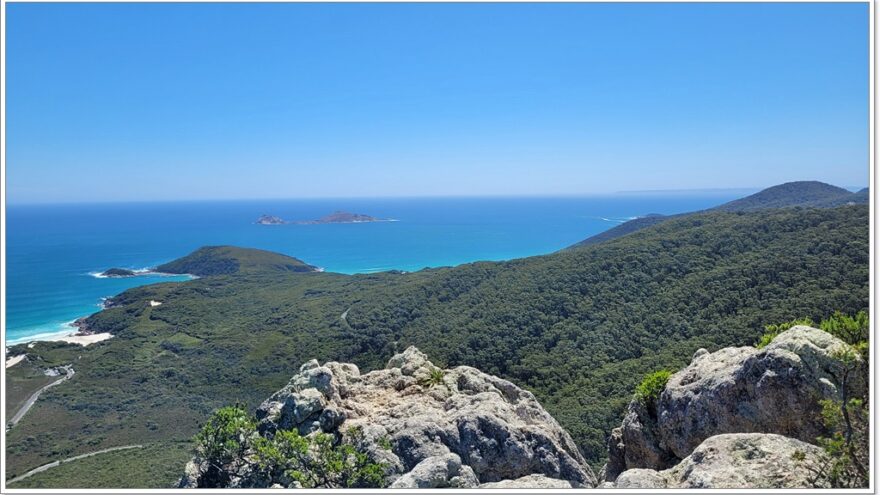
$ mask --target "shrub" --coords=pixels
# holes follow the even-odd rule
[[[386,435],[382,435],[377,441],[377,445],[384,450],[391,451],[392,449],[392,444],[390,438]]]
[[[641,383],[636,387],[635,394],[636,398],[642,402],[649,410],[653,410],[660,395],[664,389],[672,373],[668,370],[658,370],[645,376]]]
[[[442,369],[433,369],[428,376],[420,380],[419,384],[426,387],[432,387],[441,384],[445,375]]]
[[[239,404],[218,409],[209,419],[194,438],[196,455],[208,464],[208,469],[202,476],[207,486],[221,486],[228,481],[228,477],[225,473],[223,467],[232,461],[243,456],[249,445],[249,439],[255,432],[255,422]]]
[[[362,430],[351,428],[348,442],[337,442],[333,435],[321,433],[303,437],[296,430],[277,430],[270,439],[256,434],[256,421],[239,405],[221,408],[215,412],[195,437],[196,454],[207,463],[207,471],[202,473],[200,487],[226,487],[230,480],[226,469],[229,464],[248,458],[252,459],[262,473],[272,480],[287,485],[297,483],[303,488],[377,488],[386,486],[387,464],[373,462],[368,455],[354,445],[363,442]]]
[[[851,345],[858,345],[862,343],[867,342],[869,329],[869,317],[867,311],[860,311],[854,316],[848,316],[839,311],[835,311],[830,317],[821,321],[818,327]]]
[[[286,484],[297,483],[303,488],[379,488],[385,486],[387,467],[384,463],[374,463],[365,452],[359,450],[351,443],[335,443],[333,435],[320,433],[302,438],[296,431],[280,430],[270,439],[260,437],[255,440],[254,451],[258,466],[272,479],[281,480]]]
[[[781,333],[793,327],[798,325],[815,326],[815,323],[810,318],[806,317],[805,318],[797,319],[777,324],[765,325],[765,332],[755,344],[756,348],[760,349],[766,346],[777,336]]]
[[[822,488],[862,488],[870,486],[870,413],[868,396],[854,397],[851,382],[858,380],[868,383],[867,348],[867,335],[858,333],[867,327],[867,314],[862,312],[852,318],[836,313],[827,320],[823,320],[823,330],[828,328],[837,335],[857,342],[846,349],[835,352],[833,356],[841,363],[841,369],[834,372],[833,379],[840,393],[838,398],[820,400],[822,422],[828,431],[829,435],[817,437],[817,443],[825,452],[818,463],[804,466],[813,474],[812,485]],[[795,459],[801,461],[805,459],[804,453],[796,453]]]

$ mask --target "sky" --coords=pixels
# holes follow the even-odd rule
[[[868,4],[216,4],[87,4],[7,3],[7,199],[11,203],[334,197],[539,195],[580,195],[642,190],[764,187],[792,180],[819,180],[843,186],[868,185]]]

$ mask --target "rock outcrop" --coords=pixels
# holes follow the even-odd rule
[[[790,466],[784,458],[796,449],[815,454],[819,449],[809,444],[827,432],[821,421],[819,399],[839,397],[838,383],[842,367],[838,354],[849,349],[846,343],[823,331],[805,326],[795,326],[779,335],[763,349],[749,347],[725,348],[711,354],[701,348],[694,356],[689,366],[672,375],[653,408],[638,400],[631,402],[621,426],[613,431],[608,440],[609,459],[600,477],[620,488],[745,487],[807,487],[803,469],[790,476],[782,476]],[[851,393],[862,394],[867,383],[850,383]]]
[[[330,433],[342,440],[353,431],[359,431],[359,444],[372,459],[389,467],[389,483],[392,488],[474,488],[479,486],[516,487],[594,487],[596,478],[568,434],[541,406],[532,394],[507,381],[465,366],[440,371],[415,347],[392,357],[385,369],[361,374],[355,365],[330,362],[321,365],[315,360],[305,363],[287,385],[259,406],[257,413],[259,435],[270,436],[279,429],[297,429],[302,436],[318,432]],[[233,486],[245,487],[270,486],[277,481],[254,481],[232,472]],[[199,486],[197,459],[189,466],[180,486]]]
[[[817,446],[788,437],[774,434],[739,433],[717,435],[706,439],[688,456],[673,468],[660,471],[648,469],[630,469],[620,474],[614,484],[614,488],[658,489],[675,488],[709,488],[722,489],[743,488],[758,489],[810,487],[811,473],[806,467],[819,462],[822,450]],[[796,454],[803,454],[803,458],[796,461]]]
[[[261,225],[281,225],[289,223],[285,220],[279,217],[271,215],[263,214],[258,219],[255,223]]]

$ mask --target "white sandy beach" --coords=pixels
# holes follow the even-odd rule
[[[5,368],[9,368],[20,362],[24,359],[25,355],[26,354],[20,354],[22,355],[15,356],[6,360],[5,367]]]
[[[28,342],[27,348],[33,348],[35,343],[41,341],[62,341],[81,345],[85,346],[111,338],[113,336],[110,332],[86,335],[82,335],[78,334],[78,330],[74,329],[52,334],[41,334],[28,338],[7,343],[7,345],[14,345]]]
[[[111,338],[113,336],[110,332],[101,333],[88,335],[78,335],[75,333],[55,338],[47,339],[45,340],[58,341],[62,341],[77,344],[84,346]]]

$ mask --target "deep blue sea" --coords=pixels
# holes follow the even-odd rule
[[[200,246],[225,244],[266,249],[290,255],[333,272],[358,273],[396,269],[412,271],[427,267],[446,266],[481,260],[502,260],[554,252],[634,217],[650,213],[668,214],[704,209],[743,195],[732,192],[694,195],[622,195],[583,197],[531,198],[348,199],[51,205],[10,205],[7,209],[7,344],[65,331],[69,322],[98,310],[102,299],[134,286],[186,278],[147,276],[123,279],[98,278],[93,275],[113,266],[142,270],[185,255]],[[338,209],[399,221],[377,223],[263,226],[253,223],[263,213],[291,220],[316,219]]]

